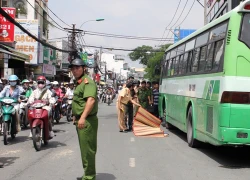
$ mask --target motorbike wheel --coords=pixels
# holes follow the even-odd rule
[[[48,145],[48,141],[44,141],[44,145]]]
[[[4,122],[3,125],[3,135],[4,145],[7,145],[8,144],[7,139],[8,123],[6,122]]]
[[[68,122],[72,121],[71,115],[72,117],[71,112],[71,108],[68,108],[67,111],[67,116],[66,114],[67,120]]]
[[[37,150],[35,151],[40,151],[41,149],[42,141],[42,137],[40,137],[41,133],[41,131],[40,127],[36,126],[38,127],[33,128],[32,131],[32,136],[34,148]]]

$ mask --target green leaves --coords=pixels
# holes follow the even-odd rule
[[[153,49],[153,47],[149,46],[145,46],[137,47],[134,52],[130,53],[129,56],[131,60],[135,61],[139,60],[141,64],[146,65],[145,71],[146,73],[144,77],[145,78],[150,80],[151,81],[159,81],[160,77],[160,75],[156,73],[157,71],[156,72],[157,67],[160,67],[161,62],[163,59],[165,50],[172,44],[165,44],[167,45],[162,45],[161,47],[157,49]]]

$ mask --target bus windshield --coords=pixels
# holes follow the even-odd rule
[[[240,41],[242,41],[244,43],[250,48],[250,38],[249,34],[250,30],[250,13],[247,13],[243,15],[243,18],[241,30]]]

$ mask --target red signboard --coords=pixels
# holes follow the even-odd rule
[[[0,42],[13,42],[14,40],[14,26],[15,28],[14,24],[13,24],[6,20],[6,18],[1,15],[0,16]],[[16,11],[16,9],[15,8],[3,7],[1,8],[14,19],[15,19]]]

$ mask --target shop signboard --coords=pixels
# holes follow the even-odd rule
[[[49,64],[43,64],[43,73],[49,75],[53,75],[54,73],[54,66]]]
[[[13,23],[9,22],[6,18],[1,15],[0,16],[0,42],[14,42],[14,33],[15,27]],[[6,7],[2,7],[3,10],[9,15],[13,18],[15,18],[16,14],[16,9],[14,8]]]
[[[36,40],[29,36],[20,29],[17,26],[15,29],[15,34],[16,48],[17,50],[30,56],[30,64],[37,64],[38,62],[38,43]],[[38,20],[19,19],[17,19],[15,20],[19,23],[26,29],[31,33],[36,36],[38,36],[39,27],[38,22]]]

